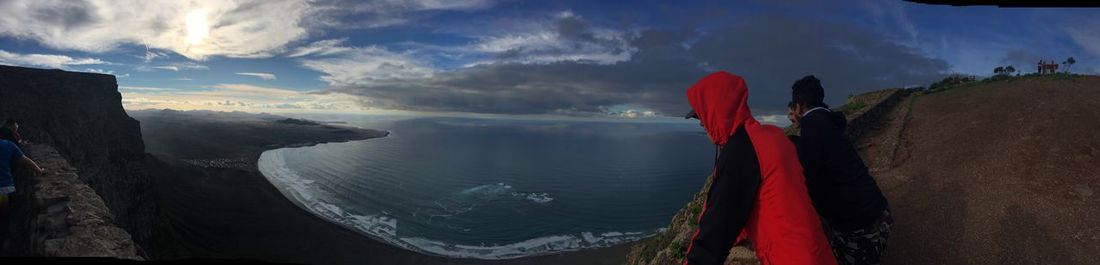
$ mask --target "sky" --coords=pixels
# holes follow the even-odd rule
[[[899,1],[855,0],[827,1],[620,1],[394,0],[370,1],[322,0],[193,1],[159,0],[1,0],[0,5],[0,64],[115,74],[125,109],[195,109],[276,113],[439,114],[511,117],[583,117],[662,120],[681,116],[690,109],[685,98],[686,89],[709,72],[724,70],[744,77],[749,87],[749,103],[754,115],[765,122],[782,124],[792,82],[810,73],[821,79],[829,105],[839,105],[850,95],[886,88],[923,86],[954,73],[988,76],[994,67],[1009,65],[1025,73],[1033,71],[1036,61],[1075,58],[1074,72],[1100,75],[1100,9],[1009,8],[932,6]]]

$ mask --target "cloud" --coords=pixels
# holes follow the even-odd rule
[[[141,58],[144,63],[149,63],[154,60],[160,58],[168,58],[168,54],[162,52],[152,51],[146,51],[145,55],[141,56],[138,56],[138,58]]]
[[[909,18],[904,6],[902,2],[886,1],[863,1],[870,12],[880,31],[896,39],[903,40],[903,43],[911,45],[915,47],[918,43],[918,33],[915,26]]]
[[[370,0],[366,1],[354,0],[333,0],[335,1],[316,2],[314,8],[315,12],[314,19],[308,22],[324,27],[331,27],[345,29],[364,29],[386,27],[404,24],[417,19],[421,14],[436,11],[449,10],[466,11],[484,9],[492,6],[494,1],[486,0],[453,0],[449,1],[433,0],[408,0],[404,1],[382,0]]]
[[[157,69],[174,71],[187,70],[206,70],[210,69],[207,66],[193,62],[177,62],[168,64],[164,65],[147,67],[149,66],[140,66],[135,69],[147,72],[150,68]]]
[[[46,54],[23,54],[10,52],[0,49],[0,64],[4,64],[22,66],[33,66],[65,69],[69,66],[80,65],[104,65],[111,63],[94,58],[74,58],[66,55]]]
[[[1100,31],[1095,30],[1100,27],[1100,17],[1085,18],[1075,23],[1071,24],[1065,28],[1071,39],[1086,52],[1090,53],[1093,56],[1100,57]]]
[[[298,47],[298,48],[286,55],[289,57],[300,57],[310,55],[318,55],[320,56],[329,55],[347,52],[353,50],[350,48],[340,46],[348,39],[344,38],[342,39],[332,39],[317,41],[305,46]]]
[[[152,87],[151,87],[129,86],[119,86],[118,89],[137,91],[175,91],[179,89],[172,88]]]
[[[637,50],[629,44],[630,33],[594,26],[589,21],[570,11],[563,11],[547,17],[518,21],[501,21],[496,24],[504,24],[503,30],[477,33],[478,41],[471,45],[453,50],[457,52],[470,53],[483,53],[491,56],[487,59],[469,64],[470,65],[493,63],[541,64],[568,61],[579,61],[603,64],[610,64],[629,60],[632,53]]]
[[[263,73],[247,72],[244,72],[240,73],[235,73],[238,75],[252,76],[260,78],[264,80],[275,80],[276,78],[277,77],[273,74],[269,73]]]
[[[274,112],[297,111],[341,111],[350,112],[363,110],[355,101],[349,100],[346,95],[335,93],[312,93],[282,88],[258,86],[245,84],[219,84],[205,87],[201,90],[175,88],[120,86],[123,106],[128,109],[163,109],[194,110],[199,109],[229,111],[265,111]]]
[[[114,73],[114,71],[107,70],[95,68],[85,68],[84,71],[87,72],[104,74],[113,75]]]
[[[287,44],[305,37],[308,31],[302,24],[314,10],[308,0],[188,1],[100,0],[49,1],[32,0],[12,0],[0,2],[0,36],[34,40],[52,48],[90,52],[107,52],[127,44],[171,51],[194,60],[202,60],[210,56],[245,57],[266,57],[283,50]],[[160,56],[155,53],[147,53],[142,59],[149,61]]]
[[[1031,51],[1017,48],[1008,49],[999,62],[1006,65],[1011,65],[1015,68],[1021,68],[1017,71],[1022,71],[1028,66],[1034,67],[1039,60],[1044,60],[1044,57]],[[1049,61],[1049,58],[1045,59]]]
[[[848,95],[872,90],[926,83],[939,79],[950,66],[944,61],[924,56],[912,48],[896,43],[861,26],[810,18],[763,15],[748,17],[734,23],[705,30],[656,28],[637,30],[636,34],[624,35],[624,45],[635,49],[626,60],[611,62],[588,60],[564,60],[535,63],[514,60],[447,70],[431,69],[405,54],[392,53],[378,46],[323,61],[306,61],[305,66],[323,73],[322,79],[330,83],[331,91],[358,96],[363,106],[422,111],[450,111],[509,114],[617,115],[609,110],[622,105],[636,106],[634,114],[650,111],[656,116],[678,116],[689,108],[683,94],[687,87],[711,70],[726,70],[744,76],[750,85],[750,106],[761,115],[776,115],[784,113],[791,83],[804,75],[814,74],[821,78],[827,90],[827,102],[839,103]],[[380,61],[396,61],[390,71],[380,70]],[[576,39],[589,38],[580,33]],[[493,51],[508,50],[503,48],[487,49]]]
[[[381,46],[368,46],[370,47],[346,48],[341,56],[302,60],[302,65],[309,68],[326,74],[320,78],[334,86],[366,86],[383,84],[411,79],[419,79],[432,77],[434,70],[423,62],[406,54],[392,52]]]

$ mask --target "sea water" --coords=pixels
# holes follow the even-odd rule
[[[455,257],[502,259],[609,246],[641,239],[662,231],[673,215],[698,191],[712,168],[714,149],[696,123],[595,122],[581,121],[527,121],[451,118],[421,118],[363,125],[369,128],[390,130],[390,136],[368,140],[264,151],[258,163],[260,170],[284,195],[303,208],[328,220],[381,241],[423,253]]]

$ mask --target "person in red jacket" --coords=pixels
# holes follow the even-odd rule
[[[761,124],[752,117],[747,104],[747,87],[742,77],[720,71],[708,75],[687,90],[687,96],[692,109],[686,118],[697,118],[718,150],[711,186],[702,210],[697,217],[698,226],[687,247],[683,264],[723,264],[732,246],[744,239],[750,240],[761,264],[835,265],[836,261],[827,242],[818,217],[811,203],[794,146],[778,127]]]

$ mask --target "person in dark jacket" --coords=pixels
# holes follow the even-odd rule
[[[22,138],[19,132],[19,125],[16,119],[10,118],[5,120],[4,127],[0,129],[0,140],[7,140],[15,144],[22,149],[26,143]]]
[[[800,129],[800,136],[796,143],[799,159],[804,170],[806,185],[816,210],[821,215],[835,255],[839,264],[879,264],[881,255],[886,250],[886,244],[893,222],[888,203],[856,149],[846,134],[846,119],[843,113],[830,110],[824,102],[824,90],[817,78],[811,75],[794,82],[792,89],[792,109],[797,116],[796,122]]]
[[[742,77],[721,71],[708,75],[688,89],[687,96],[692,109],[686,118],[697,118],[718,150],[711,182],[703,208],[697,218],[698,227],[689,242],[682,264],[723,264],[732,246],[742,239],[751,241],[758,259],[764,264],[832,265],[836,264],[818,217],[811,204],[794,146],[778,127],[761,124],[754,119],[747,104],[747,87]]]

